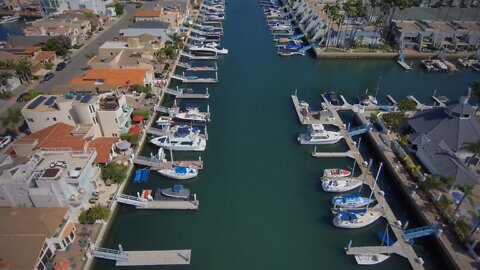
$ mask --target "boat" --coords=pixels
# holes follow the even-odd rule
[[[190,195],[190,190],[183,187],[183,185],[174,185],[172,188],[164,189],[161,190],[161,194],[167,197],[178,199],[182,199],[186,200],[189,199]]]
[[[390,258],[390,255],[380,254],[358,254],[354,255],[357,264],[362,265],[373,265],[378,264],[384,261],[389,258]]]
[[[149,142],[159,147],[171,149],[171,151],[204,151],[206,147],[206,139],[200,135],[198,130],[190,127],[179,127],[175,133],[162,136],[154,138]]]
[[[368,91],[368,88],[364,93],[360,93],[359,96],[359,101],[361,105],[368,106],[370,103],[371,102],[368,93],[367,95]]]
[[[342,210],[337,213],[333,220],[333,225],[340,228],[350,229],[361,228],[370,225],[384,215],[380,210],[376,209],[372,209],[364,208],[366,209],[346,210]]]
[[[323,173],[323,177],[328,178],[332,178],[347,177],[351,175],[351,171],[342,169],[338,169],[334,168],[336,169],[325,169]]]
[[[461,58],[459,59],[458,60],[458,61],[462,66],[467,68],[470,67],[475,64],[476,64],[480,62],[476,59],[462,58]]]
[[[434,61],[430,59],[423,59],[425,60],[421,60],[421,62],[424,68],[428,71],[438,71],[437,67],[434,65]]]
[[[206,124],[208,117],[209,113],[204,113],[199,111],[198,107],[189,107],[188,109],[187,107],[185,112],[178,112],[173,115],[174,118],[181,121],[186,121],[191,122],[194,124]]]
[[[283,47],[287,50],[294,51],[298,51],[301,47],[302,49],[302,45],[291,43],[292,44],[288,44]]]
[[[343,192],[347,192],[353,190],[362,186],[363,182],[355,178],[345,178],[329,179],[325,178],[322,182],[322,187],[325,192],[339,193]]]
[[[277,23],[279,24],[273,24],[271,27],[270,25],[270,30],[290,30],[292,27],[292,25]]]
[[[184,180],[193,178],[197,176],[198,176],[198,170],[194,168],[190,167],[182,166],[172,166],[172,168],[158,170],[158,173],[166,177],[178,180]]]
[[[476,64],[472,64],[471,67],[474,71],[480,71],[480,63],[474,63]]]
[[[193,46],[189,48],[189,51],[193,53],[197,53],[201,54],[205,53],[222,54],[228,54],[228,49],[227,49],[220,47],[217,43],[211,42],[213,43],[208,43],[201,45]]]
[[[340,102],[336,93],[334,92],[336,91],[328,91],[330,92],[326,92],[325,95],[330,102],[331,104],[335,105],[339,105],[340,103]]]
[[[323,124],[312,124],[308,126],[308,132],[304,134],[299,135],[297,139],[298,143],[303,144],[318,145],[329,144],[333,144],[338,142],[344,137],[340,132],[328,131],[325,130]]]
[[[4,24],[13,22],[17,21],[20,17],[21,16],[15,15],[13,16],[6,16],[2,17],[1,21],[0,19],[0,24]]]
[[[169,126],[172,122],[172,121],[171,117],[165,116],[161,116],[156,120],[156,124],[163,129],[164,129]]]

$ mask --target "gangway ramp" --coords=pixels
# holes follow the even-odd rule
[[[134,196],[132,196],[124,194],[120,194],[116,199],[117,202],[120,203],[136,206],[138,208],[146,208],[147,206],[147,201]]]
[[[92,253],[93,257],[111,260],[114,260],[118,262],[127,262],[129,259],[128,254],[125,253],[120,250],[111,249],[107,248],[95,247],[95,248]]]
[[[439,229],[437,228],[436,224],[432,224],[427,226],[406,230],[404,232],[403,238],[406,240],[411,240],[422,237],[433,235],[435,235],[439,233]]]
[[[372,125],[368,124],[364,124],[366,125],[357,126],[359,127],[352,128],[348,130],[347,135],[351,137],[367,133],[371,131],[372,127]]]

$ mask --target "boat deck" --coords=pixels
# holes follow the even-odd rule
[[[117,261],[115,266],[143,266],[166,265],[186,265],[190,264],[191,256],[191,250],[170,250],[166,251],[125,251],[124,253],[128,255],[128,261]]]
[[[176,161],[175,160],[174,165],[189,166],[190,166],[196,169],[203,169],[203,162],[202,160],[199,160],[195,161]],[[156,170],[165,169],[171,168],[172,164],[172,162],[171,161],[167,161],[165,162],[160,163],[156,166],[151,168],[152,170]]]

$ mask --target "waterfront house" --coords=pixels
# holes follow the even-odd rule
[[[67,0],[68,5],[71,10],[87,9],[92,11],[91,12],[94,14],[107,14],[107,6],[111,4],[112,4],[113,1],[109,0]]]
[[[48,269],[46,263],[54,258],[56,252],[66,250],[74,240],[76,236],[76,228],[70,215],[67,208],[25,208],[0,208],[0,215],[2,219],[0,226],[0,268],[7,270],[12,269],[19,270]]]
[[[38,12],[40,5],[40,1],[38,0],[4,0],[3,3],[3,7],[6,9],[18,11],[29,9],[27,10],[37,10]]]
[[[55,51],[44,51],[38,46],[17,46],[8,48],[0,49],[0,51],[13,54],[19,56],[19,59],[24,59],[32,63],[31,69],[33,74],[34,74],[43,69],[47,63],[56,63],[57,59]]]
[[[475,185],[480,184],[480,177],[469,169],[474,169],[476,165],[470,168],[467,163],[470,163],[471,153],[464,149],[464,143],[469,142],[476,142],[480,140],[480,123],[475,117],[475,111],[468,102],[468,98],[462,98],[461,100],[448,103],[445,107],[439,107],[417,113],[411,118],[408,121],[411,131],[409,142],[410,147],[414,150],[417,157],[430,174],[441,174],[455,178],[458,184],[470,184]]]
[[[34,99],[25,105],[21,112],[31,132],[35,132],[58,123],[65,123],[74,126],[76,125],[80,127],[92,137],[119,137],[121,133],[126,133],[131,125],[130,118],[133,108],[127,104],[125,95],[118,93],[107,93],[98,95],[92,94],[68,92],[64,96],[42,95]]]
[[[88,65],[94,69],[143,69],[153,71],[157,63],[156,58],[152,53],[148,51],[142,52],[138,52],[134,50],[125,49],[113,56],[96,56],[89,60]]]
[[[395,42],[403,49],[407,48],[419,51],[427,51],[443,49],[450,51],[468,51],[477,49],[480,44],[480,25],[478,22],[458,21],[430,21],[426,20],[410,21],[399,21],[395,20],[391,22],[391,28]]]
[[[46,15],[63,13],[65,10],[69,9],[67,0],[40,0],[41,12]]]
[[[171,37],[169,36],[173,34],[173,30],[158,28],[124,28],[119,31],[120,36],[127,37],[139,37],[146,34],[156,37],[166,42],[168,41],[172,41]]]

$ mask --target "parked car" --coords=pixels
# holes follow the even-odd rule
[[[12,138],[11,136],[3,136],[5,137],[0,137],[1,138],[0,141],[0,149],[3,148],[11,142]]]
[[[17,99],[17,102],[21,102],[25,101],[25,98],[30,94],[27,92],[20,94]]]
[[[67,64],[71,63],[71,58],[69,57],[65,58],[64,57],[63,63],[65,63],[65,65],[69,65]]]
[[[44,76],[40,81],[40,83],[46,82],[53,78],[54,76],[55,75],[51,72],[48,72],[48,73],[44,75]]]
[[[61,62],[57,65],[56,70],[56,71],[60,71],[64,69],[66,66],[67,65],[63,62]]]

